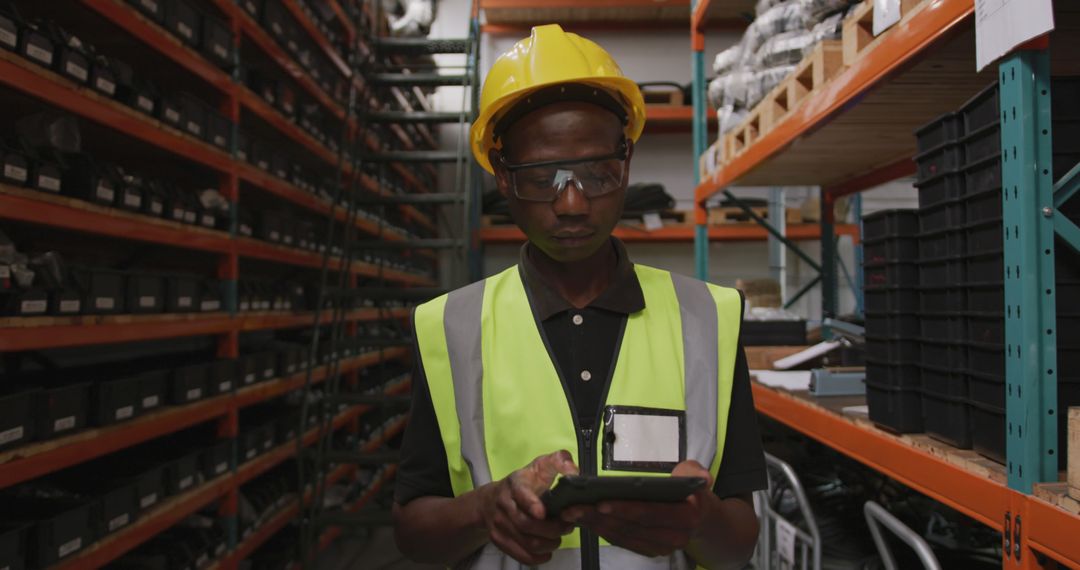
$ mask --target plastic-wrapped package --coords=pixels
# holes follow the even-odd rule
[[[743,39],[744,49],[751,53],[756,53],[763,43],[772,37],[786,32],[810,29],[814,22],[810,18],[806,8],[801,2],[792,1],[776,5],[758,16],[748,27]]]
[[[746,68],[739,68],[722,77],[724,81],[722,88],[720,104],[725,105],[748,107],[747,97],[748,87],[754,77],[755,73],[752,69]]]
[[[816,43],[813,33],[806,31],[797,31],[780,34],[769,38],[756,53],[754,61],[756,68],[763,69],[784,65],[793,65],[799,63],[807,52],[811,50]]]
[[[743,46],[742,41],[718,53],[714,59],[713,66],[713,72],[718,75],[723,75],[737,66],[742,59],[743,53]]]
[[[828,16],[822,21],[815,25],[811,32],[814,44],[818,43],[825,40],[837,40],[841,38],[843,22],[848,11],[844,10]]]
[[[788,0],[758,0],[755,6],[755,14],[760,15],[777,5]]]
[[[730,131],[742,123],[748,114],[748,110],[744,108],[736,108],[730,105],[725,105],[717,108],[719,134],[723,135]]]
[[[707,101],[712,108],[718,108],[722,106],[722,101],[723,91],[725,84],[725,76],[717,77],[710,81],[707,87]]]
[[[820,22],[829,15],[843,10],[853,3],[852,0],[791,0],[791,1],[802,5],[811,22],[815,23]]]
[[[759,70],[754,73],[752,78],[747,85],[747,107],[752,108],[763,99],[766,94],[778,85],[797,67],[793,65],[783,65],[781,66]]]

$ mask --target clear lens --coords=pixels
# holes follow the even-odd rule
[[[612,158],[564,165],[548,165],[518,168],[512,171],[516,195],[523,200],[550,202],[555,200],[559,192],[563,191],[567,184],[573,184],[589,199],[613,192],[621,187],[624,175],[624,160]]]

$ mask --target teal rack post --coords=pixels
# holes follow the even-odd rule
[[[1058,442],[1054,240],[1054,205],[1052,167],[1050,70],[1048,50],[1020,50],[1006,57],[999,67],[1002,158],[1006,368],[1006,453],[1009,488],[1030,494],[1034,483],[1057,480]]]
[[[701,183],[698,161],[707,147],[707,139],[708,127],[706,115],[706,103],[704,48],[704,37],[700,30],[695,29],[691,31],[692,42],[693,90],[692,94],[693,110],[692,132],[693,140],[693,167],[695,188]],[[695,214],[697,218],[695,227],[694,244],[696,277],[702,280],[708,280],[708,234],[707,219],[699,214],[705,204],[695,204]]]

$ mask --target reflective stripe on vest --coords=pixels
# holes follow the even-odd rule
[[[576,418],[531,306],[517,266],[417,307],[415,322],[417,341],[445,449],[454,496],[509,475],[538,457],[565,448],[580,466]],[[687,458],[700,462],[716,477],[723,451],[742,306],[737,291],[640,265],[634,267],[644,294],[646,308],[628,317],[604,404],[684,410],[686,414]],[[686,563],[683,555],[651,560],[616,547],[601,547],[602,568],[684,568]],[[565,536],[557,556],[543,568],[580,568],[580,533]],[[520,565],[488,544],[465,567],[484,569],[517,569]],[[596,453],[596,472],[601,475],[630,474],[603,469],[601,453]],[[600,450],[600,429],[591,445]],[[632,473],[661,476],[666,474]]]

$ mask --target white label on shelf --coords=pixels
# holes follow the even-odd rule
[[[279,232],[275,231],[271,231],[269,234],[270,239],[273,241],[280,241],[280,236]]]
[[[184,220],[186,223],[193,224],[197,221],[196,217],[196,213],[193,211],[185,211],[184,216]]]
[[[291,364],[286,367],[286,373],[288,374],[292,374],[296,372],[296,366],[295,364]]]
[[[256,454],[257,450],[253,449],[248,449],[245,455],[245,459],[250,459],[254,457]]]
[[[120,420],[129,418],[133,416],[134,412],[134,405],[129,405],[120,408],[115,411],[115,419]]]
[[[281,35],[283,34],[283,30],[280,24],[276,22],[274,22],[271,26],[276,35]]]
[[[283,242],[286,244],[290,244],[290,246],[293,242],[293,237],[291,234],[287,234],[283,236]]]
[[[24,437],[25,431],[23,425],[3,431],[0,431],[0,445],[15,442],[20,440]]]
[[[230,390],[232,386],[232,382],[230,381],[226,381],[219,383],[219,392],[226,392]]]
[[[249,311],[250,309],[250,302],[246,301],[243,301],[239,303],[239,310],[242,311]]]
[[[39,174],[37,184],[40,189],[56,192],[60,190],[61,183],[60,179],[49,176]]]
[[[138,194],[128,193],[124,195],[124,204],[131,207],[137,208],[141,207],[142,201],[142,196]]]
[[[213,52],[221,58],[224,59],[228,57],[228,50],[224,45],[220,44],[215,44],[213,47]]]
[[[114,95],[116,88],[116,84],[108,79],[99,76],[96,80],[95,85],[97,89],[110,95]]]
[[[237,149],[236,153],[236,157],[237,156],[239,160],[244,161],[246,162],[248,159],[248,155],[245,151]]]
[[[20,305],[20,313],[24,315],[44,313],[47,309],[47,300],[23,300]]]
[[[214,227],[216,223],[216,219],[214,216],[207,214],[203,214],[201,217],[201,222],[203,226],[210,227]]]
[[[95,191],[95,194],[97,198],[110,202],[114,200],[115,196],[115,190],[109,186],[103,183],[99,183]]]
[[[781,561],[786,563],[791,568],[795,563],[795,549],[797,538],[796,528],[790,523],[783,519],[777,518],[775,526],[776,542],[776,550]]]
[[[141,0],[140,2],[143,7],[156,13],[159,9],[158,4],[156,0]]]
[[[272,438],[264,440],[263,445],[264,450],[268,450],[273,447],[274,442]]]
[[[51,65],[53,56],[52,52],[29,43],[26,48],[27,55],[44,63],[47,65]]]
[[[0,43],[3,43],[13,48],[17,45],[17,38],[16,34],[6,29],[0,29]]]
[[[257,14],[258,10],[258,6],[255,2],[249,1],[245,1],[245,5],[248,11],[253,14]]]
[[[177,299],[177,306],[181,308],[190,308],[193,302],[193,298],[189,296],[182,296]]]
[[[16,180],[20,182],[26,182],[28,174],[28,169],[13,165],[7,164],[4,167],[4,176],[9,179]]]
[[[214,472],[217,476],[223,473],[228,470],[228,462],[219,462],[215,467]]]
[[[140,296],[138,302],[140,308],[150,308],[154,307],[157,301],[156,297],[152,295],[147,295],[145,296]]]
[[[158,498],[156,493],[152,493],[145,496],[140,499],[140,507],[144,509],[148,508],[156,503]]]
[[[201,136],[202,132],[202,126],[196,122],[192,121],[188,121],[187,126],[188,131],[196,135],[197,136]]]
[[[82,81],[86,81],[88,77],[89,73],[87,69],[71,61],[65,62],[65,71],[69,74],[76,77]]]
[[[246,384],[250,384],[254,382],[256,378],[256,376],[254,373],[250,373],[245,375],[244,379],[244,383]]]
[[[1053,0],[975,0],[976,67],[976,71],[980,71],[988,65],[1011,51],[1017,46],[1054,29]]]
[[[69,417],[62,418],[55,420],[54,425],[54,432],[58,432],[70,429],[75,427],[76,421],[75,416],[67,416]]]
[[[136,102],[137,106],[147,112],[152,112],[154,108],[154,104],[152,100],[144,96],[138,95]]]
[[[174,207],[172,211],[172,216],[174,220],[182,221],[184,217],[184,211],[182,208],[178,208]]]
[[[263,371],[263,378],[268,379],[273,377],[274,375],[274,371],[272,368],[268,368]]]
[[[219,146],[223,147],[227,146],[227,141],[225,137],[221,135],[216,135],[214,138],[214,143]]]
[[[194,400],[200,398],[202,394],[202,388],[194,388],[188,390],[186,394],[186,399],[190,401],[190,400]]]
[[[80,549],[82,545],[82,538],[78,537],[61,545],[58,549],[58,557],[62,558]]]
[[[214,553],[215,551],[215,555],[219,557],[225,552],[226,548],[225,544],[221,543],[219,543],[215,548]]]
[[[125,513],[109,521],[108,528],[110,532],[114,531],[125,526],[129,523],[130,519],[129,515]]]
[[[94,308],[102,310],[111,310],[115,308],[115,299],[111,297],[98,297],[94,299]]]
[[[156,215],[160,215],[164,210],[164,203],[155,200],[151,202],[150,207],[150,211]]]
[[[59,312],[64,313],[78,313],[81,308],[81,301],[77,299],[69,299],[60,301]]]
[[[193,476],[189,475],[179,480],[178,485],[179,490],[184,490],[191,486],[194,482]]]
[[[177,22],[177,30],[180,34],[189,39],[193,39],[193,29],[184,22]]]
[[[148,396],[143,398],[142,403],[142,408],[147,409],[153,408],[158,406],[160,399],[156,394],[152,396]]]
[[[209,562],[209,557],[207,553],[202,553],[197,559],[195,564],[196,568],[200,568]]]
[[[179,112],[173,109],[166,109],[164,115],[167,120],[173,123],[178,123],[180,119],[180,115]]]
[[[201,307],[200,307],[202,311],[215,311],[220,309],[220,300],[206,300],[201,302]]]

